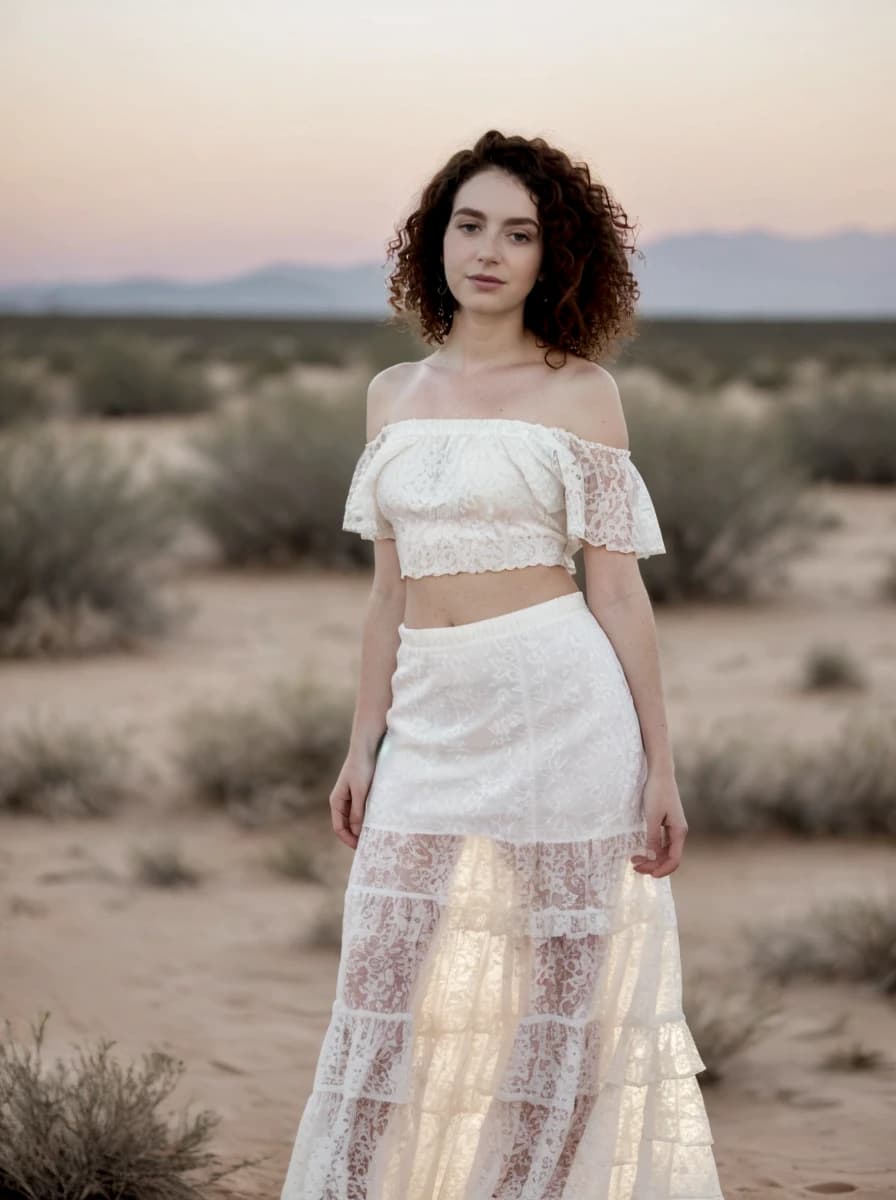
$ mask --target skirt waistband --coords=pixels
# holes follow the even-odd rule
[[[432,646],[449,646],[478,641],[534,628],[576,611],[587,609],[585,597],[578,588],[575,592],[565,593],[547,600],[491,617],[451,626],[407,627],[403,622],[397,627],[402,644],[425,647]]]

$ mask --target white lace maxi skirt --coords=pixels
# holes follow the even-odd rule
[[[640,801],[647,767],[638,720],[624,671],[607,636],[578,591],[495,617],[450,627],[401,627],[392,701],[346,890],[336,997],[280,1200],[702,1200],[721,1196],[702,1097],[695,1075],[704,1068],[682,1012],[678,931],[669,877],[655,879],[635,872],[628,859],[647,848]]]

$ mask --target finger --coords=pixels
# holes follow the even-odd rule
[[[338,834],[346,827],[345,815],[341,795],[335,791],[330,794],[329,801],[331,816],[331,824],[334,833]]]
[[[349,795],[341,789],[330,794],[331,823],[333,830],[338,839],[354,849],[357,843],[357,837],[350,828],[348,816]]]
[[[654,872],[654,877],[659,878],[672,873],[680,864],[682,857],[687,830],[687,826],[675,824],[669,827],[670,839],[665,861],[659,864]]]
[[[665,849],[655,858],[650,858],[646,855],[638,856],[632,859],[633,865],[635,870],[642,874],[655,875],[659,867],[665,864],[667,855]]]
[[[648,849],[645,854],[637,855],[633,856],[630,860],[636,870],[643,874],[652,874],[660,863],[665,862],[665,852],[662,850],[658,856],[653,849]]]
[[[367,787],[363,785],[349,782],[349,795],[350,803],[347,821],[347,826],[356,837],[360,834],[365,808],[367,791]]]
[[[658,815],[648,818],[646,832],[646,854],[633,856],[631,862],[644,872],[652,871],[661,859],[664,851],[662,816]]]
[[[363,801],[359,803],[353,801],[350,812],[348,823],[349,828],[355,837],[359,837],[362,826],[364,813],[364,805]]]

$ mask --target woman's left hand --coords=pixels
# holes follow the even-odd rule
[[[648,776],[643,791],[643,810],[647,825],[647,855],[634,855],[630,860],[637,872],[659,878],[672,874],[680,864],[688,830],[674,774],[661,773]]]

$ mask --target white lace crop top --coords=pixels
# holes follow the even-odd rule
[[[342,528],[367,539],[394,538],[403,578],[464,572],[494,571],[539,564],[562,565],[574,575],[573,556],[584,542],[645,557],[666,552],[652,500],[628,450],[586,440],[565,429],[512,418],[419,418],[389,422],[364,446],[349,486]]]

